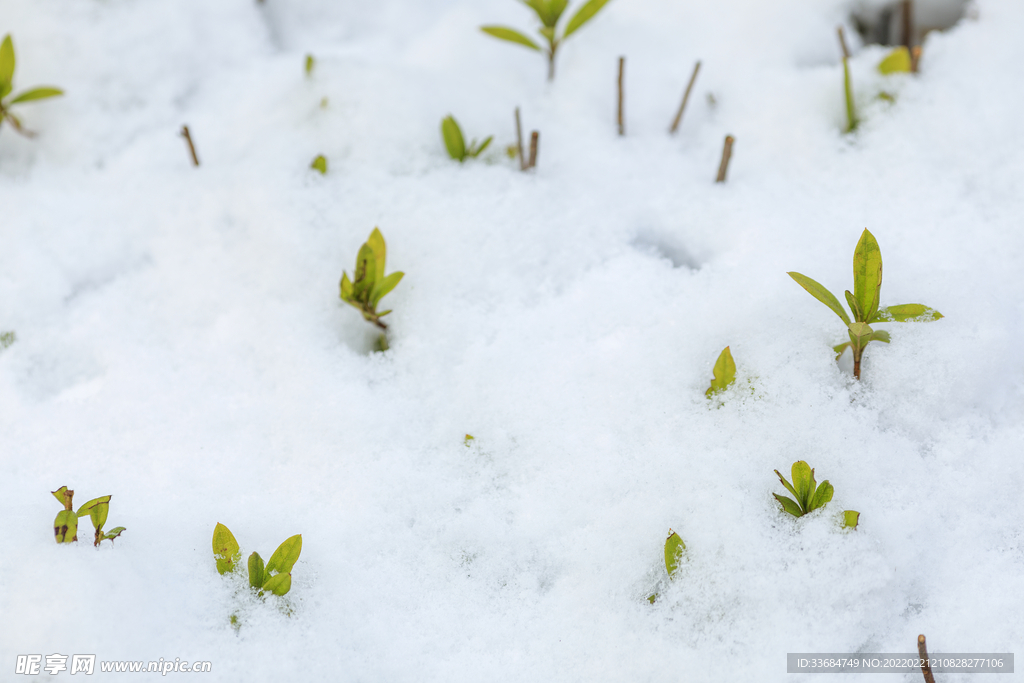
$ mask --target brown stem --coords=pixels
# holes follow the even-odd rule
[[[669,133],[673,134],[677,131],[682,119],[686,107],[698,74],[701,64],[699,60],[696,63],[692,74],[684,94],[682,102],[670,129]]]
[[[624,115],[624,67],[625,57],[619,57],[618,82],[618,110],[617,114],[618,130],[618,136],[625,136]]]
[[[73,502],[74,490],[65,490],[63,494],[65,510],[70,511],[73,507],[72,500]]]
[[[717,183],[724,183],[726,180],[727,173],[732,153],[732,149],[735,138],[731,135],[727,135],[725,138],[722,156],[716,180]]]
[[[188,145],[194,167],[198,167],[200,164],[190,133],[189,129],[187,125],[183,125],[180,133],[185,139]]]
[[[518,107],[516,107],[515,111],[517,145],[516,149],[520,163],[521,172],[527,170],[526,160],[524,153],[522,138],[522,131],[520,115],[520,111]]]
[[[922,633],[918,638],[918,650],[921,663],[922,672],[926,683],[936,683],[931,669],[926,644],[926,638]]]
[[[837,32],[843,55],[843,59],[848,60],[850,59],[850,53],[846,42],[845,37],[844,31],[842,26],[837,26]]]
[[[555,76],[555,56],[557,47],[557,43],[551,43],[548,53],[549,63],[548,77],[548,81],[553,81]]]
[[[919,64],[922,50],[921,46],[914,46],[911,50],[911,69],[912,73],[917,73],[919,69]]]
[[[913,4],[912,0],[903,0],[902,5],[902,44],[906,47],[908,51],[912,51],[913,47]]]
[[[532,131],[531,135],[530,150],[530,154],[528,168],[533,168],[536,166],[539,142],[539,131]]]
[[[854,362],[853,373],[855,379],[859,380],[861,372],[861,362],[864,349],[855,347],[853,350],[853,358]]]

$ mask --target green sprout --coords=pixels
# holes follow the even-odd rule
[[[20,119],[9,110],[11,106],[63,95],[63,90],[49,86],[32,88],[7,99],[13,88],[13,80],[16,62],[15,53],[11,37],[8,33],[0,44],[0,126],[5,121],[9,122],[16,131],[27,137],[33,137],[34,133],[24,128]]]
[[[353,281],[344,271],[340,284],[340,296],[342,300],[360,310],[364,318],[386,332],[388,326],[380,319],[392,311],[377,312],[376,308],[381,299],[396,287],[404,275],[401,271],[385,275],[386,249],[385,241],[379,229],[375,228],[358,252]]]
[[[778,470],[774,471],[788,491],[794,495],[795,500],[785,496],[772,494],[782,506],[784,511],[796,517],[800,517],[824,506],[833,498],[834,487],[826,480],[819,485],[815,483],[814,470],[804,461],[797,461],[792,465],[791,474],[793,481],[792,486]]]
[[[882,260],[879,246],[871,233],[865,228],[855,250],[853,263],[854,269],[854,294],[847,290],[844,295],[853,314],[853,321],[832,293],[816,281],[797,272],[788,272],[790,276],[807,291],[839,316],[847,326],[850,340],[834,347],[837,360],[847,348],[852,348],[854,365],[853,372],[855,378],[860,379],[862,357],[867,344],[873,341],[890,342],[889,332],[871,329],[870,324],[883,322],[934,321],[943,317],[940,313],[922,304],[903,304],[879,308],[880,287],[882,282]]]
[[[664,558],[666,570],[669,580],[673,580],[682,560],[682,556],[686,548],[685,544],[679,535],[671,529],[669,529],[669,534],[665,542],[664,549]],[[654,604],[660,595],[656,592],[648,596],[648,603]]]
[[[328,168],[327,159],[323,155],[319,155],[311,162],[310,168],[319,172],[324,176],[327,172]]]
[[[14,331],[8,331],[6,332],[0,333],[0,351],[2,351],[14,344],[17,338]]]
[[[441,129],[443,139],[450,157],[462,163],[467,158],[476,158],[488,147],[493,140],[493,136],[487,136],[479,145],[475,138],[467,148],[461,128],[455,118],[450,115],[442,120]]]
[[[906,46],[899,46],[891,52],[879,63],[878,68],[879,72],[885,75],[896,73],[910,73],[912,70],[912,60],[910,52]]]
[[[76,513],[72,508],[74,492],[63,485],[56,491],[50,492],[66,508],[57,514],[54,524],[54,532],[57,543],[69,543],[77,541],[78,518],[89,516],[95,528],[94,539],[94,546],[99,546],[102,540],[113,540],[126,530],[124,527],[116,527],[105,534],[102,527],[106,522],[109,510],[110,495],[100,497],[89,501],[80,507]]]
[[[111,540],[111,544],[126,529],[123,527],[116,527],[110,530],[110,532],[104,533],[103,526],[106,522],[109,511],[109,503],[112,496],[108,495],[91,500],[80,507],[77,513],[77,517],[89,516],[93,524],[95,530],[94,537],[94,546],[99,546],[102,540]]]
[[[291,589],[291,572],[301,553],[302,539],[300,533],[284,540],[265,564],[258,552],[253,552],[248,559],[248,575],[250,588],[261,597],[267,592],[283,597]],[[217,523],[213,537],[213,551],[218,572],[222,575],[237,570],[241,556],[239,545],[230,530],[223,524]]]
[[[726,347],[721,353],[715,364],[713,371],[713,377],[710,386],[706,392],[706,397],[710,399],[719,393],[724,391],[735,382],[736,374],[736,368],[734,360],[731,354],[730,347]]]
[[[588,0],[567,23],[560,38],[556,31],[557,25],[567,6],[569,0],[522,0],[522,2],[533,10],[542,24],[539,33],[547,41],[548,73],[548,81],[553,80],[555,72],[555,58],[558,47],[571,35],[591,19],[607,4],[610,0]],[[538,51],[544,51],[536,42],[517,30],[500,26],[483,26],[480,30],[494,37]]]
[[[852,88],[852,80],[848,63],[848,58],[844,56],[842,61],[844,78],[844,90],[847,121],[846,133],[850,133],[856,130],[860,122],[857,116]]]
[[[305,73],[307,77],[311,76],[315,68],[316,60],[312,54],[307,54],[305,58],[304,67]]]

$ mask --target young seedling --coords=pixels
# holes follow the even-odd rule
[[[724,391],[735,382],[736,374],[736,368],[734,360],[731,354],[730,347],[726,347],[721,353],[716,362],[713,371],[713,378],[709,387],[705,394],[707,398],[711,399],[717,394]]]
[[[79,508],[77,512],[78,517],[88,516],[92,522],[95,530],[94,537],[94,546],[99,546],[102,540],[110,539],[113,544],[113,539],[117,538],[122,532],[126,530],[124,527],[116,527],[104,534],[103,527],[106,521],[109,511],[109,503],[112,496],[108,495],[91,500]]]
[[[899,46],[891,52],[879,63],[878,68],[879,72],[885,75],[896,73],[910,73],[912,70],[912,58],[909,50],[904,46]]]
[[[793,481],[792,486],[777,469],[775,472],[786,489],[795,496],[795,500],[785,496],[773,494],[781,505],[784,511],[796,517],[800,517],[822,507],[832,499],[834,490],[831,484],[826,480],[819,485],[815,483],[814,470],[804,461],[797,461],[792,465],[791,474]]]
[[[548,80],[554,80],[556,53],[561,43],[591,19],[607,4],[610,0],[588,0],[572,17],[565,26],[561,36],[557,36],[557,25],[568,4],[568,0],[522,0],[522,2],[533,10],[543,26],[538,31],[547,43],[546,51],[548,59]],[[541,52],[545,51],[538,43],[517,30],[500,26],[484,26],[480,29],[491,36]]]
[[[323,155],[319,155],[311,162],[310,168],[319,172],[324,176],[327,172],[328,168],[327,159]]]
[[[442,120],[441,129],[443,139],[450,157],[462,163],[467,158],[475,158],[488,148],[494,137],[490,135],[478,144],[475,138],[467,148],[461,128],[455,118],[450,115]]]
[[[306,77],[312,76],[315,66],[316,62],[314,56],[311,54],[307,54],[305,58],[304,68]]]
[[[77,542],[78,515],[73,511],[73,501],[74,491],[62,486],[58,490],[50,493],[65,507],[62,511],[58,513],[54,521],[54,533],[57,544]]]
[[[669,579],[673,580],[678,569],[682,558],[682,554],[686,549],[685,543],[677,533],[670,529],[664,548],[664,557],[667,574]],[[652,605],[660,595],[656,592],[648,596],[648,600]]]
[[[880,287],[882,282],[882,260],[879,246],[871,233],[865,228],[856,247],[853,260],[854,278],[854,292],[845,291],[847,302],[853,314],[853,321],[833,294],[818,282],[797,272],[788,272],[790,276],[807,291],[839,316],[847,326],[850,340],[834,347],[837,360],[847,348],[852,348],[854,365],[853,372],[855,378],[860,379],[862,357],[867,344],[873,341],[890,342],[889,332],[871,329],[870,324],[882,322],[933,321],[943,317],[940,313],[922,304],[905,304],[879,308]]]
[[[16,340],[16,335],[14,331],[9,331],[0,333],[0,351],[2,351],[14,344]]]
[[[277,548],[266,564],[257,552],[253,552],[248,559],[248,575],[250,587],[261,597],[267,592],[280,596],[289,592],[291,585],[291,571],[301,552],[302,541],[300,533],[287,539]],[[218,523],[213,534],[213,552],[218,572],[222,575],[236,570],[241,557],[239,545],[231,532],[225,525]]]
[[[847,121],[846,133],[853,132],[859,124],[855,109],[854,99],[852,89],[852,81],[848,63],[850,56],[845,39],[845,35],[841,25],[837,30],[843,56],[842,59],[844,78],[844,90],[846,107]]]
[[[344,271],[340,284],[340,296],[342,300],[360,310],[364,318],[386,332],[388,326],[380,319],[392,311],[376,312],[377,305],[384,296],[394,289],[403,277],[404,273],[398,271],[385,276],[386,248],[384,239],[378,228],[375,228],[358,252],[353,281]],[[386,344],[386,337],[381,337]]]
[[[11,106],[63,95],[63,91],[57,88],[46,86],[33,88],[8,98],[13,89],[13,80],[16,62],[15,53],[11,37],[8,33],[0,44],[0,127],[4,121],[9,122],[17,132],[27,137],[34,137],[34,133],[24,128],[20,119],[9,110]]]

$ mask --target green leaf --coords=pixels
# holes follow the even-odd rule
[[[212,544],[214,556],[218,572],[222,575],[234,569],[234,563],[240,559],[240,548],[234,536],[226,526],[218,522],[213,535]]]
[[[887,55],[878,65],[878,70],[883,74],[887,75],[895,73],[909,73],[912,69],[911,55],[905,46],[899,46]]]
[[[782,506],[784,511],[796,517],[801,517],[804,513],[796,502],[785,496],[781,496],[777,494],[772,494]]]
[[[810,278],[795,272],[789,272],[788,275],[792,278],[813,296],[832,310],[848,325],[851,323],[850,319],[846,312],[833,294],[819,283]]]
[[[375,227],[368,238],[367,242],[373,250],[375,258],[375,282],[384,278],[386,261],[386,243],[379,228]]]
[[[344,301],[351,303],[353,303],[352,291],[353,289],[352,284],[346,273],[343,271],[343,276],[340,282],[340,298]]]
[[[537,51],[541,51],[540,46],[536,44],[533,40],[521,33],[513,29],[497,26],[483,26],[480,30],[494,37],[507,41],[519,44]]]
[[[267,579],[263,586],[263,590],[268,591],[275,595],[282,596],[289,592],[291,585],[291,574],[277,574]]]
[[[328,166],[326,158],[322,155],[318,155],[311,163],[310,168],[319,171],[323,175],[327,174]]]
[[[736,371],[736,367],[728,345],[721,353],[716,362],[713,371],[713,378],[709,387],[705,394],[708,399],[716,394],[725,390],[735,381]]]
[[[392,273],[383,279],[375,290],[371,297],[371,304],[375,307],[384,296],[394,289],[404,276],[404,273],[399,271]],[[385,315],[383,313],[378,315]]]
[[[817,488],[810,502],[809,510],[819,509],[832,500],[834,489],[828,480],[824,480]]]
[[[836,360],[838,360],[846,349],[851,346],[851,342],[845,342],[833,347],[833,349],[836,354]]]
[[[556,24],[564,12],[568,4],[568,0],[549,0],[549,10],[553,20],[552,27]]]
[[[0,97],[6,96],[12,90],[13,76],[15,69],[15,54],[11,37],[8,33],[0,44]]]
[[[107,518],[109,510],[109,502],[112,496],[106,495],[89,501],[80,507],[76,514],[80,517],[87,515],[90,517],[94,528],[98,529],[102,527]]]
[[[588,0],[576,13],[570,20],[566,26],[563,36],[563,40],[567,38],[591,19],[610,1],[608,0]]]
[[[307,54],[305,58],[305,66],[304,64],[305,74],[308,76],[312,75],[312,73],[315,67],[315,57],[311,54]]]
[[[863,314],[860,308],[860,304],[854,296],[849,290],[845,290],[845,296],[848,304],[853,315],[854,320],[864,322],[863,318],[864,318]]]
[[[39,87],[20,93],[7,103],[10,105],[44,99],[52,97],[61,96],[64,94],[62,90],[54,87]]]
[[[872,341],[878,341],[886,343],[890,343],[890,336],[889,332],[882,330],[877,330],[872,332],[870,339]]]
[[[459,125],[451,114],[442,120],[441,130],[444,142],[449,155],[452,159],[462,162],[467,156],[464,137]]]
[[[376,279],[376,256],[373,249],[368,242],[360,248],[357,258],[353,288],[353,299],[361,303],[367,303]]]
[[[853,263],[854,279],[854,295],[858,302],[860,310],[864,315],[856,318],[857,322],[867,322],[872,319],[878,308],[880,288],[882,283],[882,259],[879,246],[873,235],[865,228],[855,250]]]
[[[253,552],[249,557],[248,562],[248,568],[249,582],[251,587],[257,589],[261,589],[265,582],[265,570],[264,563],[261,557],[257,552]]]
[[[482,152],[486,150],[493,140],[493,136],[488,136],[477,148],[475,139],[473,144],[467,152],[467,155],[474,158],[478,157]]]
[[[14,331],[9,331],[0,333],[0,351],[4,350],[14,344],[16,340],[16,335]]]
[[[270,573],[287,574],[291,572],[293,566],[298,559],[301,552],[302,541],[301,534],[298,534],[286,539],[275,551],[266,564],[266,571]]]
[[[843,512],[844,519],[843,524],[843,528],[849,528],[856,529],[859,523],[859,519],[860,513],[857,511],[847,510]]]
[[[865,323],[856,322],[849,324],[848,331],[854,349],[863,348],[871,341],[874,332],[870,326]]]
[[[924,322],[937,320],[943,317],[940,313],[922,304],[904,304],[900,305],[891,306],[879,309],[873,322],[896,322],[919,321]]]
[[[813,469],[803,460],[795,462],[792,466],[791,471],[792,482],[797,494],[797,501],[806,512],[807,506],[814,489],[813,478]]]
[[[65,498],[64,493],[68,490],[67,486],[62,486],[57,490],[50,493],[59,501],[62,506],[65,506]]]
[[[77,540],[78,515],[72,510],[62,510],[56,516],[54,522],[54,530],[55,538],[57,543],[69,543]]]
[[[102,539],[108,539],[112,541],[116,538],[120,536],[126,529],[125,527],[115,527],[107,533],[103,535]]]
[[[675,532],[671,532],[666,541],[664,550],[666,570],[671,578],[674,575],[678,568],[680,560],[680,553],[686,549],[685,543]]]
[[[844,85],[844,90],[846,106],[847,120],[847,127],[845,132],[849,133],[855,131],[859,124],[859,121],[856,114],[854,98],[852,88],[852,82],[847,59],[843,58]]]
[[[796,490],[785,478],[778,470],[774,470],[781,482],[786,488],[789,492],[793,494],[796,498],[800,497]]]

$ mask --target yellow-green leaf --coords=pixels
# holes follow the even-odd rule
[[[448,153],[451,158],[460,162],[464,161],[466,154],[465,140],[459,125],[452,115],[450,115],[443,119],[441,127],[443,139]]]
[[[109,510],[109,502],[112,496],[106,495],[89,501],[81,506],[76,513],[79,518],[88,514],[94,527],[98,529],[102,527],[107,518]]]
[[[786,489],[796,497],[799,498],[799,495],[796,490],[785,478],[778,470],[774,470],[781,482],[786,488]]]
[[[827,503],[831,501],[835,490],[828,480],[824,480],[817,488],[810,502],[809,510],[814,510],[822,507]]]
[[[379,228],[375,227],[368,238],[367,242],[373,250],[375,258],[375,280],[379,280],[383,279],[385,275],[386,257],[386,243]]]
[[[213,552],[218,572],[222,575],[234,569],[234,565],[240,558],[240,548],[234,536],[226,526],[217,522],[213,536],[212,542]]]
[[[878,69],[882,74],[905,73],[911,72],[912,68],[912,63],[911,56],[908,50],[905,46],[899,46],[887,55],[878,65]]]
[[[735,381],[736,373],[736,367],[729,347],[726,347],[721,353],[716,362],[713,371],[713,377],[710,386],[706,392],[706,397],[710,398],[716,394],[726,389]]]
[[[865,228],[856,248],[853,261],[854,281],[854,296],[858,303],[862,315],[856,318],[856,322],[867,322],[873,318],[875,313],[878,309],[879,296],[882,279],[882,259],[879,246],[871,233]]]
[[[870,340],[873,341],[878,341],[886,343],[890,343],[890,336],[889,332],[882,330],[876,330],[871,333]]]
[[[845,310],[844,310],[836,297],[822,285],[810,278],[796,272],[790,272],[787,274],[813,296],[832,310],[848,325],[851,321]]]
[[[52,87],[39,87],[20,93],[9,101],[10,105],[44,99],[64,95],[63,90]]]
[[[270,592],[275,595],[282,596],[289,592],[291,585],[291,574],[278,574],[268,578],[264,584],[262,589]]]
[[[315,57],[311,54],[307,54],[305,58],[305,66],[304,64],[305,74],[308,76],[312,75],[312,73],[315,67]]]
[[[384,296],[394,289],[404,276],[404,273],[399,271],[390,274],[381,281],[371,297],[371,304],[375,307]],[[378,315],[384,315],[383,313]]]
[[[265,582],[265,568],[264,563],[261,557],[257,552],[253,552],[249,557],[248,562],[249,583],[252,588],[261,589]]]
[[[352,284],[350,279],[348,278],[347,273],[343,272],[343,276],[340,282],[340,298],[344,301],[351,303],[354,302],[352,295]]]
[[[772,494],[782,506],[784,511],[796,517],[800,517],[804,514],[799,505],[791,499],[785,496],[781,496],[777,494]]]
[[[859,519],[860,513],[857,511],[847,510],[843,512],[844,517],[843,526],[846,528],[856,529],[859,523]]]
[[[851,346],[851,342],[845,342],[833,347],[833,349],[836,354],[836,360],[838,360],[846,349]]]
[[[10,92],[13,82],[13,76],[15,69],[15,53],[11,37],[8,33],[0,44],[0,98]]]
[[[813,480],[813,469],[803,460],[795,462],[792,466],[791,471],[792,482],[797,494],[797,500],[800,504],[802,508],[806,509],[814,489]]]
[[[670,534],[665,543],[664,553],[666,569],[670,577],[674,575],[678,568],[680,560],[680,555],[686,548],[685,544],[678,534],[670,530]]]
[[[579,9],[566,26],[563,36],[563,40],[568,37],[595,16],[610,0],[589,0]]]
[[[298,559],[301,552],[302,540],[301,533],[286,539],[275,551],[266,564],[266,573],[271,573],[286,574],[290,573],[293,566]]]
[[[327,173],[328,167],[326,158],[322,155],[318,155],[311,163],[310,168],[319,171],[322,175]]]
[[[497,26],[483,26],[480,30],[494,37],[507,41],[519,44],[534,50],[540,51],[542,49],[535,42],[525,35],[513,29]]]
[[[67,486],[62,486],[57,490],[50,493],[59,501],[62,506],[66,506],[65,498],[65,494],[68,490]]]
[[[844,75],[844,89],[847,118],[847,127],[845,132],[849,133],[855,131],[859,124],[859,121],[856,113],[854,97],[852,89],[852,81],[848,64],[848,60],[844,58],[842,62]]]
[[[922,304],[905,304],[901,305],[890,306],[879,309],[873,322],[896,322],[919,321],[934,321],[944,317],[942,314]]]
[[[108,539],[112,541],[116,538],[120,536],[126,529],[125,527],[115,527],[107,533],[102,536],[104,540]]]

